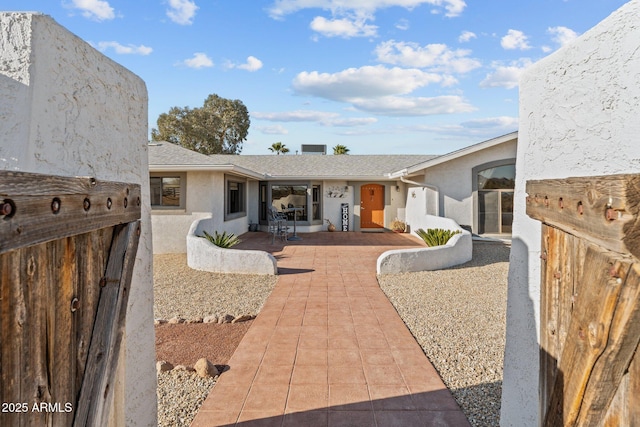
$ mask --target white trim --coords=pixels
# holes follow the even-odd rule
[[[257,179],[265,179],[264,175],[239,166],[230,164],[222,165],[206,164],[200,165],[178,164],[174,164],[170,165],[149,165],[149,172],[175,172],[182,171],[186,172],[191,171],[231,172],[245,177]]]

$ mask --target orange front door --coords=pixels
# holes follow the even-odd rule
[[[384,186],[377,184],[367,184],[361,187],[360,216],[360,228],[384,228]]]

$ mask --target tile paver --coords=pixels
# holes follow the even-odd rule
[[[268,237],[261,233],[249,233],[239,248],[268,250],[277,257],[280,277],[275,288],[229,362],[229,370],[223,373],[192,424],[193,427],[234,426],[377,426],[470,426],[448,390],[378,285],[375,273],[375,260],[385,250],[416,246],[417,242],[408,236],[389,233],[325,233],[301,234],[303,241],[271,245]]]

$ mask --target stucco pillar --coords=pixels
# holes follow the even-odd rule
[[[131,286],[127,318],[124,357],[120,365],[116,393],[113,425],[152,426],[157,424],[156,385],[153,316],[152,258],[147,151],[147,93],[145,84],[140,78],[100,53],[45,15],[30,13],[0,13],[0,169],[73,176],[92,176],[98,179],[138,183],[142,186],[143,201],[141,237]]]

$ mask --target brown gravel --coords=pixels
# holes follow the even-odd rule
[[[205,357],[215,365],[225,365],[228,361],[253,321],[249,321],[232,324],[206,324],[202,323],[188,324],[163,324],[156,327],[156,360],[162,360],[177,365],[193,366],[198,359]]]

